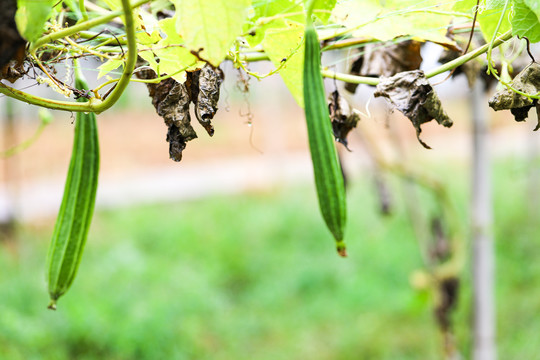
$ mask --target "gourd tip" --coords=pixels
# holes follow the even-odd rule
[[[338,243],[337,248],[337,250],[338,254],[342,257],[347,257],[347,254],[345,245],[342,243]]]
[[[56,300],[51,299],[51,300],[47,308],[51,310],[55,310],[57,309],[56,304]]]

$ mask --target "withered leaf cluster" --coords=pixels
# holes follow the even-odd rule
[[[428,145],[420,139],[421,125],[434,119],[440,124],[446,127],[452,126],[452,121],[445,112],[437,95],[427,80],[423,71],[418,70],[402,72],[390,77],[381,77],[380,82],[377,86],[374,95],[376,97],[384,97],[389,101],[393,108],[397,108],[401,112],[410,119],[416,130],[417,137],[420,143],[426,148],[431,149]]]
[[[219,98],[220,86],[224,77],[222,71],[207,64],[201,70],[187,72],[187,80],[182,84],[171,78],[166,79],[156,84],[147,84],[150,97],[158,115],[162,117],[168,127],[167,140],[169,147],[170,158],[176,161],[180,161],[187,142],[196,138],[197,135],[191,124],[190,104],[193,103],[196,118],[210,136],[215,132],[211,122],[217,110],[217,105]],[[153,70],[145,70],[138,73],[139,78],[150,79],[157,77]]]
[[[360,117],[357,111],[351,107],[347,100],[339,94],[340,93],[336,90],[329,95],[329,112],[332,123],[332,126],[335,139],[342,144],[349,150],[348,147],[347,136],[352,129],[356,127]]]
[[[510,110],[516,121],[525,121],[531,108],[536,106],[539,122],[534,130],[540,129],[540,105],[538,99],[533,99],[517,93],[506,87],[499,91],[489,100],[489,104],[495,111],[504,110]],[[536,94],[540,93],[540,64],[533,62],[522,70],[511,82],[512,87],[524,93],[532,94]]]
[[[353,62],[350,73],[354,75],[369,76],[391,76],[404,71],[416,70],[420,67],[422,60],[420,52],[421,46],[420,42],[412,40],[406,40],[396,43],[391,42],[385,43],[375,43],[367,44],[360,49],[361,55]],[[354,93],[358,85],[356,84],[347,83],[345,87],[349,92]]]

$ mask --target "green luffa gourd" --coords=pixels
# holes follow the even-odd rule
[[[66,180],[63,197],[49,249],[47,265],[47,277],[50,300],[49,309],[56,309],[56,300],[69,289],[76,275],[86,241],[94,209],[97,186],[100,159],[96,115],[92,113],[80,113],[76,114],[74,138],[71,159]],[[88,87],[80,71],[76,71],[76,88],[81,89],[87,89]],[[82,97],[79,101],[87,101]]]
[[[314,170],[315,181],[320,210],[328,228],[335,238],[338,252],[341,256],[346,256],[345,245],[343,239],[346,220],[346,202],[344,182],[335,146],[321,72],[320,47],[316,31],[311,20],[311,13],[308,9],[305,33],[305,52],[303,78],[304,105],[310,151]]]

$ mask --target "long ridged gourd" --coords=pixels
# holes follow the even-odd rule
[[[96,115],[92,113],[80,113],[76,113],[75,131],[71,158],[64,190],[64,194],[49,248],[47,266],[47,277],[50,300],[49,309],[56,309],[56,300],[69,289],[76,275],[86,241],[94,209],[97,186],[100,159]],[[76,88],[83,90],[88,88],[85,79],[77,66],[76,77]],[[82,98],[78,101],[88,101]]]
[[[346,256],[345,244],[343,240],[346,220],[346,200],[344,182],[335,146],[321,72],[320,47],[316,31],[311,20],[311,11],[308,6],[305,34],[305,51],[303,77],[304,108],[308,132],[308,137],[320,210],[328,228],[335,238],[338,253],[342,256]]]

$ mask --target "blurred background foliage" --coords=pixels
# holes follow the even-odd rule
[[[112,211],[102,210],[96,213],[80,272],[70,294],[61,300],[57,312],[46,311],[47,297],[44,276],[45,256],[53,221],[34,222],[20,227],[20,241],[13,246],[0,245],[0,359],[371,359],[435,359],[441,357],[441,336],[433,319],[430,292],[413,289],[409,279],[412,272],[422,267],[418,246],[404,209],[400,191],[395,191],[394,215],[383,217],[378,213],[378,203],[368,176],[353,181],[349,186],[350,225],[347,230],[350,257],[341,260],[334,252],[333,243],[319,216],[313,187],[305,185],[283,186],[236,195],[224,195],[163,205],[141,205]],[[540,309],[540,251],[537,220],[529,216],[527,191],[528,164],[516,156],[497,161],[494,173],[495,213],[497,253],[497,302],[499,355],[501,359],[538,359],[540,323],[534,318]],[[468,190],[464,165],[454,164],[444,166],[432,164],[431,169],[447,180],[463,221],[467,221]],[[455,331],[462,351],[466,352],[470,336],[470,281],[465,271],[459,303],[454,317]],[[392,189],[399,189],[398,180],[391,179]],[[422,198],[421,207],[430,207],[429,201]]]

